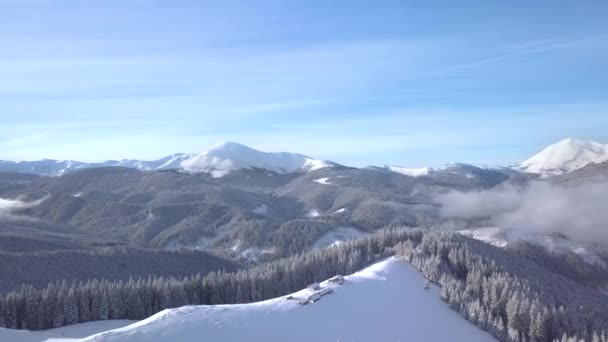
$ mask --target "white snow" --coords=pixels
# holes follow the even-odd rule
[[[602,144],[591,141],[585,141],[571,138],[567,138],[549,146],[539,153],[520,164],[517,168],[522,171],[539,174],[545,177],[567,173],[583,167],[591,162],[600,163],[608,160],[608,144]]]
[[[111,320],[107,321],[102,321],[83,323],[59,328],[41,331],[30,331],[7,329],[0,328],[0,341],[5,342],[69,342],[78,340],[97,333],[127,326],[136,322],[127,320]]]
[[[298,154],[282,152],[278,153],[268,153],[259,151],[238,143],[231,142],[227,142],[214,147],[207,151],[200,154],[195,155],[181,163],[181,167],[188,172],[202,172],[211,173],[213,177],[219,178],[224,176],[232,171],[244,169],[262,169],[282,174],[303,171],[311,171],[331,166],[331,163]]]
[[[595,247],[568,239],[558,234],[546,234],[514,229],[509,229],[497,227],[483,227],[461,230],[459,233],[488,243],[500,247],[505,247],[514,242],[522,240],[542,246],[551,252],[558,253],[563,253],[567,251],[571,251],[581,256],[587,262],[591,264],[598,264],[605,267],[605,264],[595,251]]]
[[[189,154],[177,153],[179,154],[174,154],[164,158],[158,161],[159,162],[165,162],[155,168],[160,170],[165,169],[172,169],[179,168],[184,160],[187,160],[195,156],[195,154]]]
[[[329,178],[325,177],[323,178],[321,178],[313,180],[315,182],[321,184],[327,185],[331,185],[333,184],[329,182]]]
[[[352,227],[338,227],[329,231],[321,236],[315,243],[313,247],[315,249],[322,249],[331,246],[338,246],[343,242],[349,240],[357,238],[366,234],[366,233],[356,228]]]
[[[386,165],[385,168],[390,171],[408,176],[413,177],[417,177],[428,176],[433,170],[433,169],[429,167],[417,168],[407,168],[396,166],[392,166]]]
[[[337,210],[332,213],[333,214],[338,214],[346,212],[346,208],[341,208]]]
[[[307,157],[307,158],[302,169],[307,171],[311,171],[318,170],[324,168],[331,167],[331,163],[322,160],[314,159]]]
[[[320,216],[320,214],[318,210],[314,209],[310,209],[305,215],[306,217],[311,218],[315,218]]]
[[[177,341],[181,342],[200,341],[263,341],[267,342],[282,341],[299,342],[308,341],[431,341],[495,341],[491,336],[467,322],[440,300],[438,288],[434,286],[429,290],[424,290],[425,279],[414,267],[399,259],[390,258],[345,278],[345,283],[341,285],[325,282],[319,284],[323,289],[332,288],[333,292],[322,297],[316,302],[303,306],[297,304],[298,300],[309,296],[315,291],[307,289],[294,293],[292,301],[282,297],[250,304],[203,306],[189,306],[164,311],[147,319],[128,326],[88,337],[81,342],[95,342],[125,341],[134,342]]]
[[[268,205],[264,204],[262,204],[252,210],[253,213],[264,216],[268,215],[268,211],[269,209]]]

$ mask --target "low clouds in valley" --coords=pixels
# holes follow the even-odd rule
[[[33,219],[31,218],[15,214],[15,212],[19,210],[35,206],[41,203],[44,199],[32,202],[26,202],[18,200],[6,199],[0,198],[0,219]]]
[[[561,233],[572,239],[581,241],[608,245],[608,183],[585,184],[574,186],[560,186],[542,182],[536,182],[524,188],[511,186],[504,188],[473,192],[452,192],[438,196],[435,200],[442,205],[441,214],[445,219],[482,220],[484,224],[489,224],[501,227],[525,230],[542,233],[555,232]]]

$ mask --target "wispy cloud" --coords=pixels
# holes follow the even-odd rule
[[[35,142],[49,137],[49,135],[47,134],[34,134],[36,135],[31,135],[15,137],[4,141],[0,141],[0,146],[4,145],[5,146],[10,148],[11,147],[18,146],[27,143]]]
[[[271,150],[286,149],[357,165],[382,162],[418,166],[456,160],[491,163],[526,157],[527,151],[567,135],[608,140],[601,124],[606,120],[606,60],[596,57],[606,55],[606,20],[593,5],[578,6],[576,14],[586,18],[564,32],[565,22],[545,17],[544,5],[531,6],[526,12],[493,4],[465,10],[447,3],[441,11],[424,4],[413,6],[400,2],[383,4],[361,3],[352,6],[299,4],[270,1],[254,6],[238,1],[223,3],[180,1],[170,2],[122,1],[63,2],[65,7],[46,0],[34,3],[5,2],[0,17],[0,74],[0,158],[19,159],[58,158],[62,159],[151,158],[178,151],[198,151],[228,138]],[[550,12],[567,10],[552,6]],[[596,103],[591,111],[584,103]],[[486,30],[491,17],[493,30]]]

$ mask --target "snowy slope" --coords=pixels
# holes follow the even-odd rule
[[[475,165],[455,162],[451,162],[438,167],[407,168],[398,166],[389,165],[385,165],[384,169],[388,171],[412,177],[437,176],[443,174],[449,174],[456,175],[461,174],[468,178],[474,178],[474,174],[471,172],[477,173],[487,171],[503,171],[502,167],[483,165]]]
[[[555,253],[573,252],[581,256],[587,262],[591,264],[598,264],[605,267],[605,264],[595,251],[597,247],[567,239],[567,238],[559,234],[545,234],[513,229],[508,229],[497,227],[482,227],[463,230],[458,232],[462,234],[488,243],[500,247],[505,247],[514,242],[522,240],[542,246],[548,250]]]
[[[124,167],[133,168],[144,171],[148,171],[170,169],[175,169],[180,167],[182,162],[191,158],[195,155],[194,154],[176,153],[178,154],[173,154],[154,161],[127,160],[115,161],[108,161],[97,164],[87,164],[87,167],[94,167],[98,166],[109,167]]]
[[[331,287],[334,291],[316,302],[303,306],[297,305],[297,299],[309,296],[313,292],[307,289],[293,294],[296,299],[288,300],[284,297],[251,304],[204,306],[189,306],[165,311],[130,326],[98,334],[81,341],[123,341],[263,341],[267,342],[336,341],[493,341],[492,337],[467,322],[440,300],[438,288],[424,291],[425,278],[410,265],[398,259],[391,258],[347,277],[343,285],[322,282],[321,287]]]
[[[592,162],[598,163],[608,161],[608,144],[602,144],[591,141],[584,141],[571,138],[567,138],[549,146],[539,153],[518,165],[518,169],[525,172],[536,173],[546,177],[570,172],[583,167]]]
[[[11,172],[28,173],[46,176],[60,176],[66,173],[78,170],[102,167],[122,167],[133,168],[144,171],[149,171],[179,168],[183,161],[192,158],[195,154],[185,154],[173,154],[157,160],[149,161],[145,161],[129,159],[121,160],[110,160],[102,162],[86,163],[77,161],[57,160],[48,159],[37,161],[24,161],[18,162],[4,161],[0,161],[0,172]]]
[[[278,153],[268,153],[259,151],[238,143],[232,142],[225,142],[206,151],[182,162],[180,167],[189,172],[201,172],[210,173],[215,177],[221,177],[234,170],[249,169],[262,169],[279,173],[289,173],[301,171],[311,171],[331,166],[333,163],[320,160],[298,154],[282,152]]]
[[[325,177],[321,178],[313,180],[313,182],[314,182],[325,185],[330,185],[334,184],[330,182],[328,177]]]
[[[428,167],[418,168],[407,168],[396,166],[392,166],[386,165],[385,168],[389,171],[390,171],[408,176],[414,177],[418,177],[427,176],[433,171],[433,169]]]
[[[91,335],[108,330],[124,327],[134,323],[136,321],[122,320],[112,320],[110,321],[102,321],[83,323],[59,328],[42,331],[29,331],[8,329],[0,328],[0,341],[5,342],[73,342]]]

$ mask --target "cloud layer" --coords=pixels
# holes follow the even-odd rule
[[[27,202],[18,200],[6,199],[0,198],[0,219],[8,219],[12,220],[17,219],[21,220],[25,219],[30,220],[36,220],[33,218],[24,216],[14,213],[21,209],[30,208],[38,205],[47,198],[45,198],[32,202]]]
[[[490,224],[502,227],[543,233],[558,232],[578,241],[596,243],[608,246],[608,183],[586,184],[570,187],[559,186],[538,182],[524,188],[510,187],[477,192],[453,192],[438,196],[435,200],[442,205],[441,214],[444,218],[471,220],[476,219],[486,220]]]

